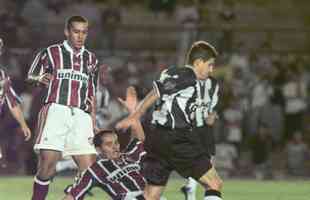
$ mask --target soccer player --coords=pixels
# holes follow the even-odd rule
[[[140,163],[145,153],[143,146],[144,136],[144,132],[140,123],[137,119],[131,126],[131,140],[126,148],[124,152],[120,152],[120,146],[116,132],[112,130],[102,130],[96,134],[93,141],[99,155],[99,159],[84,172],[78,183],[74,185],[64,199],[65,200],[78,200],[83,199],[85,194],[93,187],[96,186],[100,187],[110,195],[112,199],[116,199],[120,200],[127,199],[144,199],[143,194],[143,189],[145,185],[145,180],[142,175]],[[122,101],[122,104],[132,113],[137,103],[137,97],[135,89],[132,87],[127,88],[127,96],[126,101]]]
[[[31,132],[24,118],[20,105],[20,99],[12,87],[10,78],[5,74],[4,70],[0,69],[0,114],[1,114],[4,104],[6,104],[14,118],[16,119],[20,126],[23,134],[24,134],[25,138],[26,141],[30,139],[31,135]],[[4,43],[2,39],[0,37],[0,56],[2,55]]]
[[[206,87],[203,80],[207,79],[213,70],[217,53],[214,47],[208,43],[203,41],[198,41],[193,44],[188,54],[188,65],[179,67],[171,67],[163,71],[159,79],[154,82],[154,88],[144,99],[135,112],[117,124],[117,129],[127,128],[144,114],[150,106],[156,102],[156,107],[152,114],[153,133],[146,136],[145,147],[147,154],[144,163],[144,175],[148,183],[144,190],[146,199],[150,200],[154,199],[158,199],[167,184],[170,173],[174,170],[185,178],[192,177],[200,183],[207,189],[204,200],[221,200],[221,193],[222,181],[211,162],[211,156],[206,151],[201,140],[201,135],[199,129],[209,122],[216,120],[216,113],[211,111],[211,101],[207,99],[210,96],[204,94],[209,90],[201,89]],[[206,101],[203,100],[206,96]]]
[[[92,139],[94,135],[94,119],[92,113],[96,109],[90,105],[94,105],[95,94],[95,90],[97,82],[97,60],[94,54],[84,47],[88,32],[88,20],[81,16],[71,16],[66,22],[64,33],[67,39],[64,42],[47,47],[37,54],[28,73],[28,79],[47,88],[47,92],[44,105],[41,109],[38,117],[37,132],[37,139],[34,148],[39,154],[39,163],[37,173],[34,180],[32,200],[43,200],[47,197],[50,181],[55,173],[56,162],[63,156],[72,156],[80,171],[84,170],[94,162],[96,157],[96,151],[92,143]]]

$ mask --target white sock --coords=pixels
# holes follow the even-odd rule
[[[196,200],[196,192],[197,184],[198,184],[196,180],[190,177],[187,180],[187,182],[185,186],[187,189],[188,187],[187,195],[187,199],[190,200]]]
[[[186,187],[188,187],[189,188],[191,193],[195,193],[196,192],[197,184],[198,184],[196,180],[190,177],[189,176],[188,181]]]

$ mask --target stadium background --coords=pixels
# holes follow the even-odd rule
[[[255,191],[243,196],[243,188],[250,182],[234,180],[252,180],[253,188],[263,187],[260,181],[271,188],[284,188],[282,197],[278,196],[274,199],[306,199],[310,197],[309,182],[298,182],[310,178],[310,159],[308,145],[310,145],[310,111],[309,107],[310,77],[310,31],[308,27],[310,23],[310,1],[276,0],[111,0],[0,0],[0,36],[5,41],[5,53],[0,59],[1,67],[5,69],[13,80],[13,86],[23,99],[23,109],[28,122],[34,131],[37,114],[41,104],[42,90],[33,88],[25,83],[26,74],[35,53],[41,48],[63,40],[63,32],[64,22],[67,17],[76,14],[85,15],[90,21],[91,26],[87,46],[96,52],[101,62],[108,67],[108,77],[103,77],[101,81],[111,92],[111,107],[105,112],[106,124],[111,124],[126,114],[115,101],[116,97],[123,96],[128,85],[138,85],[141,95],[151,87],[152,81],[160,70],[168,66],[182,63],[185,52],[191,42],[195,40],[207,40],[219,50],[220,54],[217,64],[215,76],[219,79],[222,87],[219,113],[221,118],[216,125],[215,132],[217,144],[217,164],[221,174],[227,182],[225,189],[228,199],[252,199],[256,196],[263,197],[264,190]],[[0,116],[0,140],[3,157],[0,161],[0,199],[10,191],[5,189],[7,185],[23,183],[22,189],[28,196],[31,189],[31,177],[23,177],[35,173],[36,157],[32,150],[33,140],[24,144],[18,133],[18,127],[7,111]],[[178,187],[183,181],[175,178],[177,183],[168,188],[173,188],[172,196],[179,195]],[[60,188],[70,180],[70,176],[56,184]],[[69,172],[62,173],[65,177],[73,173]],[[263,137],[259,137],[262,132],[268,132]],[[16,199],[24,199],[22,195]],[[55,193],[61,194],[61,189]]]

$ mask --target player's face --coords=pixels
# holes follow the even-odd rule
[[[70,28],[65,30],[65,34],[68,41],[72,48],[76,49],[74,50],[78,50],[80,49],[84,46],[88,33],[88,23],[82,22],[73,22],[70,27]]]
[[[204,61],[201,59],[197,60],[195,68],[196,68],[196,75],[199,80],[203,80],[207,78],[213,71],[215,63],[215,59],[213,58],[211,58],[205,61]]]
[[[103,155],[105,155],[106,158],[111,159],[118,159],[120,156],[120,145],[118,141],[118,136],[115,134],[108,134],[102,137],[103,141],[103,142],[100,147],[100,149]]]

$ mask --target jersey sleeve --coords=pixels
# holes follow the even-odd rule
[[[144,150],[144,146],[143,142],[142,142],[136,138],[133,138],[129,143],[126,148],[125,152],[126,152],[127,157],[129,157],[132,161],[139,162],[143,159],[146,154],[146,151]]]
[[[36,54],[35,59],[34,59],[28,72],[28,80],[35,82],[37,82],[42,75],[47,72],[51,69],[51,66],[49,66],[49,62],[48,53],[47,49],[45,49]],[[52,73],[51,70],[50,73]]]
[[[162,72],[159,79],[155,81],[154,82],[154,87],[158,94],[161,96],[165,94],[170,95],[180,90],[186,89],[186,88],[191,86],[195,86],[196,77],[192,69],[188,67],[179,68],[175,67],[170,67]]]
[[[98,87],[98,73],[99,75],[98,61],[94,55],[92,55],[92,58],[91,63],[89,67],[89,74],[90,74],[88,82],[88,89],[87,96],[88,102],[90,102],[92,98],[96,96],[96,92]],[[90,108],[90,104],[88,104],[86,110],[90,110],[93,108]]]
[[[208,80],[207,78],[207,84],[211,84],[210,89],[210,96],[211,100],[209,109],[209,113],[217,110],[218,103],[219,99],[219,85],[216,79],[212,77],[211,76]]]
[[[76,200],[80,200],[84,199],[85,194],[93,187],[99,184],[91,172],[90,168],[89,170],[88,168],[82,175],[79,181],[74,185],[70,191],[70,193],[74,198]]]

